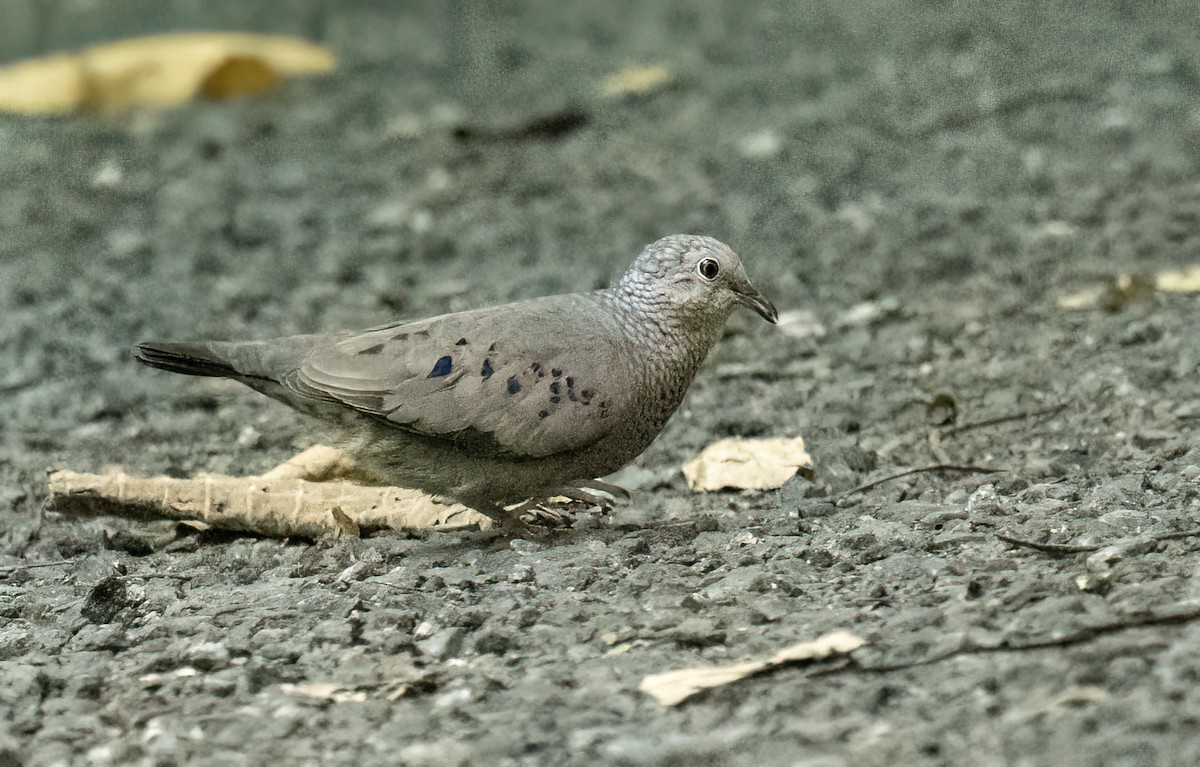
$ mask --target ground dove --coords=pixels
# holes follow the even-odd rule
[[[256,342],[140,343],[136,358],[147,365],[183,374],[231,378],[303,412],[344,428],[347,445],[378,480],[454,499],[499,521],[507,529],[524,529],[519,515],[534,500],[595,490],[621,491],[592,479],[616,471],[647,448],[679,405],[697,371],[736,305],[745,305],[775,324],[777,309],[751,283],[738,256],[725,244],[705,236],[672,235],[646,246],[614,287],[582,294],[556,295],[414,321],[402,321],[364,331],[295,336]]]

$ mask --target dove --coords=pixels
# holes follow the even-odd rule
[[[739,257],[726,244],[705,235],[669,235],[645,247],[613,287],[585,293],[561,294],[415,320],[403,320],[367,330],[293,336],[261,341],[143,342],[135,353],[139,362],[178,374],[230,378],[332,426],[363,468],[382,483],[413,488],[460,502],[496,520],[505,531],[527,531],[520,515],[535,502],[558,495],[594,497],[594,491],[628,497],[622,489],[594,479],[617,471],[649,447],[678,407],[734,309],[747,306],[773,325],[779,319],[774,305],[751,282]]]

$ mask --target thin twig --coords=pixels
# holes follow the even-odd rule
[[[1119,619],[1111,622],[1083,628],[1067,634],[1015,643],[1006,637],[995,644],[985,644],[969,639],[960,647],[927,657],[903,663],[871,665],[856,663],[857,668],[864,671],[883,672],[902,670],[929,665],[962,655],[998,652],[1016,652],[1069,646],[1086,642],[1117,632],[1130,629],[1170,625],[1181,625],[1200,620],[1200,606],[1189,606],[1183,609],[1167,610]]]
[[[61,560],[59,561],[34,563],[22,564],[0,567],[0,575],[7,575],[14,572],[31,569],[54,567],[74,564],[74,560]]]
[[[1006,415],[980,421],[966,423],[945,429],[942,434],[946,436],[952,436],[972,429],[983,428],[1017,420],[1036,419],[1058,413],[1067,407],[1067,401],[1036,411],[1028,411]]]
[[[997,533],[996,537],[1002,541],[1014,545],[1028,548],[1059,556],[1067,556],[1082,553],[1098,552],[1100,545],[1043,543],[1030,540],[1016,538],[1008,535]],[[1200,529],[1166,532],[1150,536],[1151,540],[1158,541],[1200,537]]]
[[[1047,553],[1063,556],[1097,551],[1100,546],[1092,545],[1078,545],[1034,542],[1030,540],[1020,539],[997,532],[996,537],[1002,541],[1014,545],[1033,549]]]
[[[401,586],[384,581],[373,579],[367,579],[357,582],[365,584],[380,586],[400,593],[407,594],[414,593],[414,589]]]
[[[970,465],[946,464],[942,463],[903,471],[856,487],[843,493],[838,497],[844,497],[865,491],[894,480],[917,474],[943,471],[969,473],[979,473],[983,474],[1000,473],[1002,469]]]
[[[29,387],[35,382],[32,380],[21,380],[0,385],[0,394],[8,394],[16,392]]]
[[[1165,540],[1180,539],[1192,537],[1200,537],[1200,528],[1191,530],[1163,533],[1153,536],[1155,540]]]

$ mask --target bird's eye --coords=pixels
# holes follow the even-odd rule
[[[698,273],[705,279],[710,281],[715,279],[719,273],[719,264],[715,259],[709,258],[705,258],[698,262],[697,267]]]

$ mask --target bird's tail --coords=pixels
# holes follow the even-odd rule
[[[138,344],[135,356],[138,361],[149,366],[176,373],[196,376],[219,377],[238,377],[244,374],[235,367],[230,353],[234,344],[217,342],[156,342],[152,341]]]

